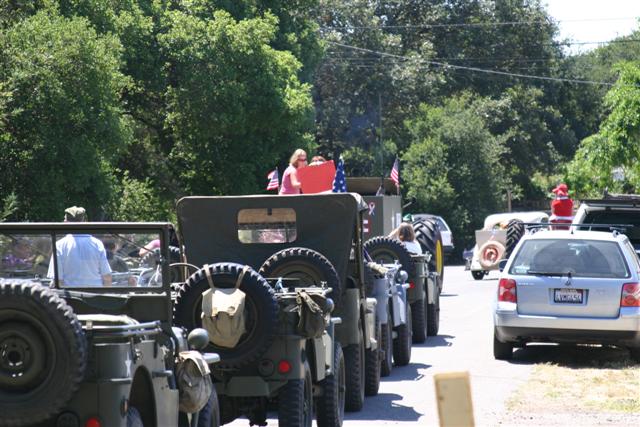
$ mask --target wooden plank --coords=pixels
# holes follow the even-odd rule
[[[434,380],[436,391],[436,396],[438,405],[439,425],[442,427],[474,427],[473,409],[472,402],[469,376],[468,372],[449,372],[449,373],[434,374]]]

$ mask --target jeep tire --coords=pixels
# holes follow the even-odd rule
[[[524,224],[521,220],[517,219],[513,219],[508,222],[507,226],[506,237],[506,243],[505,247],[504,258],[508,259],[513,251],[515,247],[520,240],[524,234],[525,230]]]
[[[423,343],[427,340],[429,323],[427,319],[427,310],[428,302],[426,292],[422,299],[416,301],[411,304],[412,322],[413,333],[412,336],[413,343]]]
[[[346,371],[345,398],[345,410],[352,412],[361,410],[364,402],[365,393],[365,369],[364,365],[365,361],[365,351],[362,331],[359,327],[359,343],[350,345],[343,349],[344,354]]]
[[[437,285],[441,290],[443,286],[444,270],[444,256],[442,240],[440,232],[438,228],[436,220],[431,218],[413,221],[413,224],[417,240],[420,244],[424,252],[432,255],[428,265],[429,272],[437,273]]]
[[[320,286],[324,283],[333,290],[328,295],[334,302],[337,307],[339,303],[342,291],[340,284],[340,280],[336,270],[329,260],[318,252],[307,248],[296,247],[282,250],[274,254],[265,261],[262,265],[259,272],[264,278],[276,278],[280,277],[301,279],[305,286]]]
[[[278,425],[281,427],[311,427],[313,419],[314,411],[313,386],[311,373],[309,365],[305,361],[304,366],[304,378],[290,380],[278,391]]]
[[[435,295],[434,298],[434,302],[430,304],[428,302],[428,298],[425,299],[425,304],[424,304],[426,312],[427,332],[427,336],[436,336],[439,330],[440,310],[440,289],[434,286]]]
[[[367,240],[364,244],[364,249],[369,255],[373,261],[380,263],[385,263],[392,264],[397,260],[401,265],[403,270],[411,277],[415,272],[415,266],[411,257],[411,254],[399,240],[383,236],[378,236]]]
[[[334,370],[331,375],[327,376],[319,384],[322,390],[322,395],[316,398],[316,419],[318,427],[341,427],[344,419],[345,403],[345,377],[346,373],[344,356],[339,342],[334,341],[334,359],[333,364]]]
[[[406,303],[406,323],[398,326],[395,329],[397,336],[393,341],[393,359],[396,366],[405,366],[409,364],[411,358],[412,342],[412,325],[411,306]]]
[[[373,396],[377,395],[379,390],[381,377],[381,363],[382,359],[381,338],[381,323],[376,322],[375,338],[377,342],[377,349],[365,349],[365,396]]]
[[[53,291],[38,284],[32,283],[0,282],[0,371],[0,406],[3,410],[2,424],[14,426],[31,425],[45,420],[57,413],[70,401],[82,381],[87,364],[87,342],[80,323],[69,305]]]
[[[230,368],[242,366],[255,362],[265,353],[273,341],[276,332],[278,320],[278,304],[273,290],[265,279],[252,269],[248,268],[238,288],[246,294],[245,310],[246,322],[246,331],[236,346],[231,348],[217,346],[210,342],[205,351],[217,352],[222,360],[215,366],[223,368]],[[217,288],[234,288],[237,281],[245,266],[241,264],[231,263],[218,263],[203,267],[190,276],[183,286],[178,291],[174,307],[174,321],[176,325],[184,327],[189,331],[202,326],[201,316],[202,310],[202,294],[210,288],[204,268],[208,268],[212,280]]]
[[[381,365],[381,376],[385,377],[390,375],[393,365],[393,333],[392,326],[393,322],[389,308],[387,306],[387,323],[381,325],[381,341],[382,357],[383,359]]]

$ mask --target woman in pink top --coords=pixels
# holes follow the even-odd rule
[[[301,186],[296,173],[297,169],[306,166],[307,160],[307,156],[305,151],[301,149],[296,149],[290,159],[290,163],[283,175],[282,182],[279,193],[280,195],[287,194],[301,194]]]

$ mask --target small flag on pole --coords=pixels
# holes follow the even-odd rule
[[[279,186],[279,175],[278,170],[277,168],[268,174],[268,178],[269,180],[267,185],[266,190],[278,190]]]
[[[337,165],[334,179],[333,184],[332,192],[336,193],[341,192],[347,192],[346,183],[344,168],[344,162],[342,157],[340,157]]]
[[[391,171],[390,176],[391,179],[395,184],[398,189],[400,185],[399,170],[399,160],[397,156],[396,158]]]

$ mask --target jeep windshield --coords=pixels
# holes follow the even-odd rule
[[[100,227],[91,230],[86,223],[75,230],[69,226],[38,229],[36,224],[29,224],[29,228],[19,228],[18,224],[9,225],[5,224],[0,229],[0,279],[37,281],[51,287],[70,288],[92,288],[99,287],[122,288],[138,288],[159,287],[163,285],[162,276],[163,272],[160,245],[163,233],[162,228],[137,230]],[[54,254],[53,247],[58,248]]]
[[[594,240],[570,239],[532,239],[524,242],[511,265],[509,273],[516,275],[529,275],[560,276],[570,274],[574,277],[630,278],[630,273],[621,250],[617,242]]]

